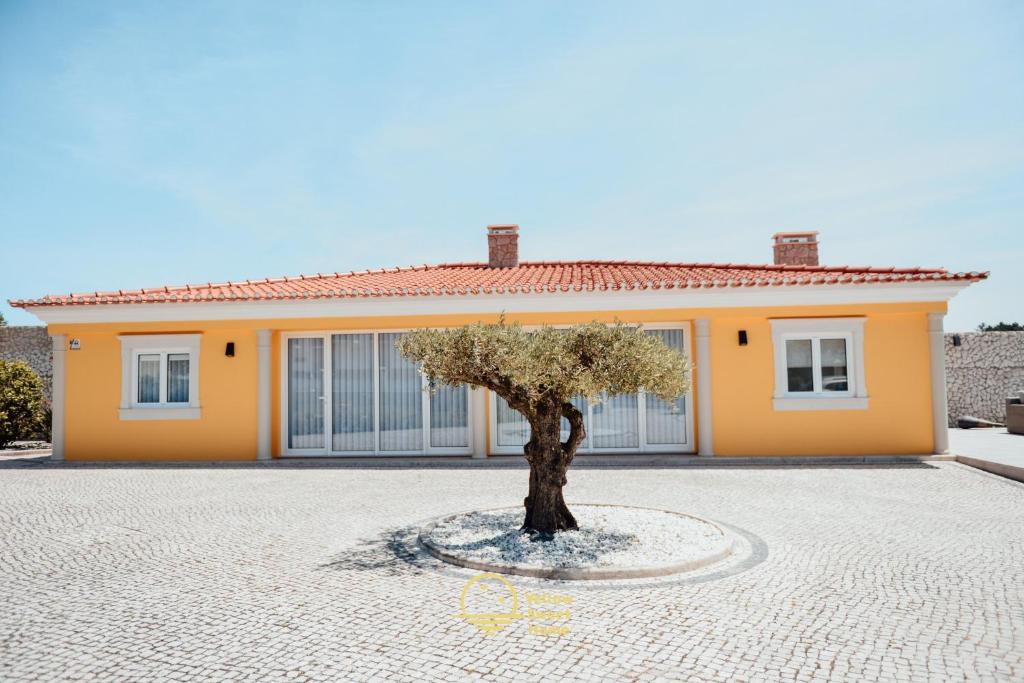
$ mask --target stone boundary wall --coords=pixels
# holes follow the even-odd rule
[[[39,375],[43,382],[45,395],[49,401],[51,396],[52,384],[52,348],[50,339],[45,326],[0,326],[0,360],[11,361],[19,360],[24,361]]]
[[[1001,423],[1005,422],[1005,398],[1024,389],[1024,332],[970,332],[945,334],[945,360],[947,380],[947,397],[950,427],[959,416],[969,415]],[[960,347],[953,344],[956,336],[960,337]]]

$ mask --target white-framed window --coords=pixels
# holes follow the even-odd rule
[[[466,386],[443,386],[431,393],[417,365],[403,358],[394,345],[405,330],[382,331],[307,332],[282,334],[281,362],[282,382],[281,411],[282,417],[281,452],[286,455],[364,455],[470,454],[473,448],[471,429],[473,412],[470,388]]]
[[[587,437],[580,445],[578,453],[662,452],[685,453],[693,451],[693,427],[692,390],[669,404],[646,393],[615,396],[594,404],[579,396],[572,401],[583,414]],[[530,427],[524,416],[510,407],[504,400],[490,392],[490,452],[498,454],[521,454],[523,445],[530,439]],[[644,324],[643,328],[646,333],[657,336],[668,346],[690,357],[689,329],[686,325]],[[567,439],[569,430],[568,422],[562,419],[562,439]]]
[[[849,410],[868,409],[868,399],[864,371],[863,318],[840,318],[771,319],[775,377],[773,401],[775,410]]]
[[[120,335],[122,364],[120,415],[121,420],[148,420],[197,419],[201,416],[198,392],[200,334],[166,334],[162,335]]]

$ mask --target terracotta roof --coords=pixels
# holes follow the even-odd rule
[[[482,263],[454,263],[375,270],[164,287],[51,295],[32,300],[10,300],[13,307],[146,303],[272,300],[415,296],[455,296],[536,292],[603,291],[737,287],[754,287],[862,283],[880,283],[938,281],[977,281],[987,278],[988,272],[952,273],[940,268],[856,267],[848,266],[793,266],[615,261],[521,262],[517,267],[493,269]]]

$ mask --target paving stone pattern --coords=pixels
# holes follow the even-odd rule
[[[745,570],[715,580],[617,585],[513,579],[519,589],[573,596],[568,635],[533,635],[521,621],[490,637],[456,616],[461,588],[476,573],[418,562],[389,540],[423,520],[462,510],[517,504],[527,483],[524,469],[74,468],[27,466],[0,468],[0,681],[116,680],[151,681],[294,680],[880,680],[1021,680],[1024,676],[1024,487],[953,463],[935,465],[782,468],[586,469],[570,472],[569,501],[640,505],[689,512],[738,527],[766,543],[767,557]]]

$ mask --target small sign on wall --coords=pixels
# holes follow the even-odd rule
[[[78,350],[81,348],[81,344],[80,339],[76,338],[71,338],[69,344],[69,350]]]

